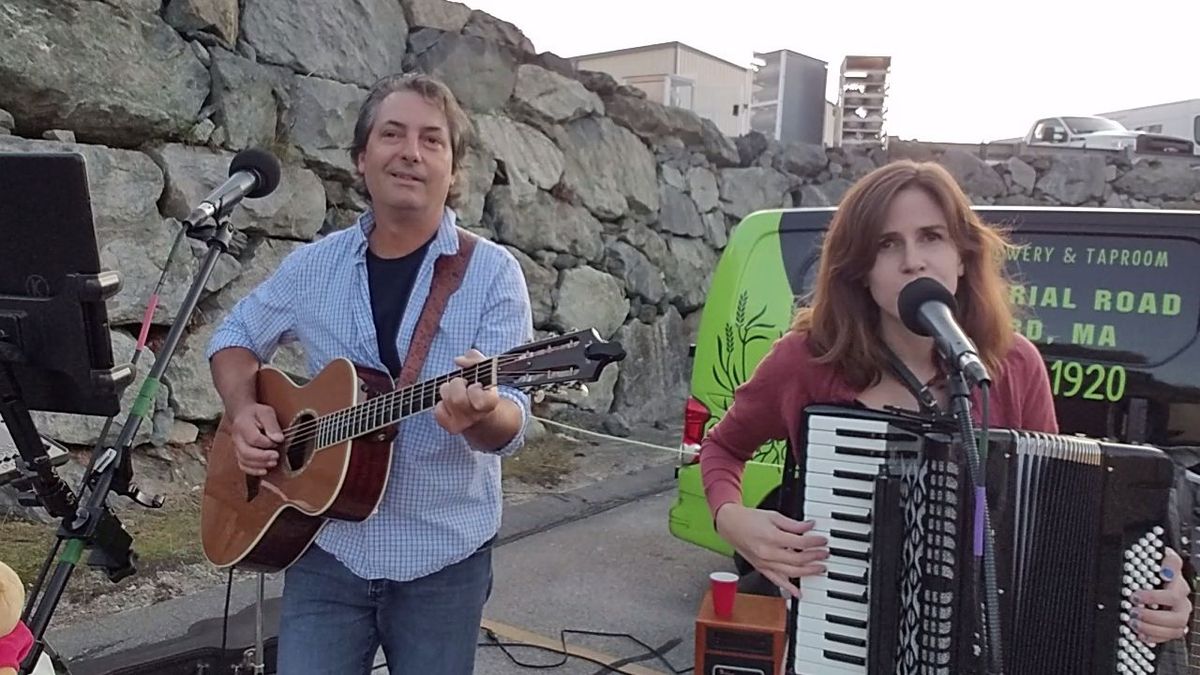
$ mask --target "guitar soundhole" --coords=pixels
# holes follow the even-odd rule
[[[294,436],[286,451],[286,457],[289,469],[294,472],[302,469],[308,462],[311,457],[315,439],[313,434],[300,432]],[[293,426],[302,428],[316,418],[311,414],[304,414],[295,419]]]

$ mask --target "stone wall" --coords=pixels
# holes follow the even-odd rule
[[[133,0],[7,0],[0,12],[0,151],[76,150],[86,156],[103,266],[122,273],[125,288],[109,304],[117,358],[129,358],[145,303],[160,274],[180,217],[224,177],[234,152],[253,145],[272,149],[285,163],[283,182],[271,197],[244,202],[233,217],[241,233],[234,251],[222,258],[171,367],[152,425],[143,425],[140,440],[160,444],[193,442],[221,413],[202,352],[221,316],[297,247],[349,224],[364,205],[353,189],[348,147],[357,107],[376,77],[413,68],[444,78],[471,114],[476,134],[464,163],[466,194],[458,209],[464,225],[510,248],[526,272],[538,331],[545,333],[592,326],[624,344],[630,357],[582,397],[544,403],[540,411],[621,432],[631,425],[679,421],[688,377],[687,351],[714,264],[738,220],[757,208],[834,205],[856,178],[897,156],[937,159],[949,168],[978,203],[1198,208],[1200,173],[1187,162],[1139,160],[1104,154],[1037,155],[990,164],[961,151],[938,154],[905,142],[859,154],[812,146],[780,146],[757,135],[726,139],[711,122],[682,109],[663,108],[599,72],[577,72],[553,53],[538,53],[517,27],[460,4],[436,0],[243,0]],[[205,250],[197,243],[171,269],[154,322],[151,347],[160,344]],[[100,430],[98,420],[38,414],[41,430],[68,443],[90,443]],[[301,368],[297,352],[285,351],[278,360],[284,368]],[[138,365],[144,375],[154,359],[151,352]],[[137,388],[127,390],[126,411]]]

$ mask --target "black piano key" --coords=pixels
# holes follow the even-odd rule
[[[830,632],[825,632],[824,636],[827,640],[853,646],[865,648],[866,646],[866,640],[861,638],[852,637]]]
[[[838,446],[834,446],[834,453],[855,456],[867,457],[885,459],[891,454],[888,450],[876,450],[854,447]]]
[[[842,488],[833,488],[832,491],[833,496],[850,498],[868,501],[872,500],[873,496],[873,492],[866,491],[850,490]]]
[[[865,586],[867,582],[867,576],[865,573],[862,575],[854,575],[846,574],[834,571],[827,571],[826,577],[832,580],[841,582],[857,584]]]
[[[867,482],[873,482],[877,474],[864,473],[843,469],[835,469],[832,475],[837,478]]]
[[[871,539],[871,535],[868,533],[851,532],[846,530],[830,529],[830,535],[848,540],[870,543]]]
[[[840,600],[862,604],[866,604],[868,600],[866,591],[856,594],[841,592],[842,591],[826,590],[826,596],[832,599]]]
[[[840,615],[830,614],[826,614],[825,619],[828,623],[837,624],[863,629],[867,629],[868,625],[866,620],[857,619]]]
[[[830,557],[842,557],[855,559],[865,561],[869,561],[870,559],[869,553],[844,549],[837,547],[829,547]]]
[[[829,650],[822,650],[823,656],[830,660],[842,662],[860,666],[866,665],[866,661],[864,658],[857,656],[845,654]]]
[[[864,515],[859,515],[836,511],[830,511],[831,517],[833,519],[864,524],[871,524],[872,521],[870,512]]]

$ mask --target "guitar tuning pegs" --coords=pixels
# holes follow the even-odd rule
[[[586,384],[580,384],[579,387],[580,394],[586,398],[589,394],[589,390]]]
[[[541,403],[545,398],[545,392],[543,389],[539,388],[532,392],[531,397],[534,403]]]

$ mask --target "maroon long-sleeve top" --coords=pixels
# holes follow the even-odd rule
[[[731,407],[701,443],[700,458],[702,478],[710,510],[714,516],[721,505],[730,502],[741,503],[741,477],[745,463],[762,444],[770,440],[788,439],[795,452],[802,452],[802,415],[806,406],[817,404],[854,405],[859,394],[829,365],[815,362],[805,334],[789,331],[775,343],[748,380],[737,388]],[[989,399],[989,425],[993,427],[1057,433],[1058,428],[1046,367],[1036,347],[1026,338],[1017,334],[999,372],[994,374]],[[976,423],[980,422],[980,400],[977,388],[972,394],[972,411]]]

